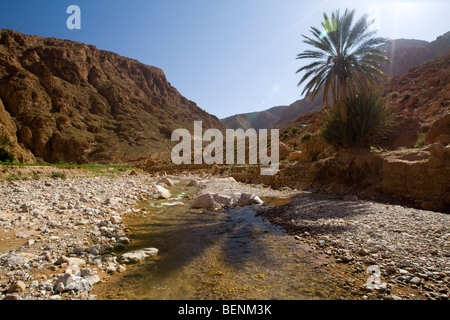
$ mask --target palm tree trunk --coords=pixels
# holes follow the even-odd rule
[[[341,117],[341,121],[345,124],[348,120],[348,115],[346,101],[347,96],[346,79],[343,77],[339,77],[338,82],[338,99],[339,109]]]

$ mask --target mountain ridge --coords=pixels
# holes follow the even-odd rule
[[[193,121],[203,121],[203,128],[224,128],[218,118],[202,110],[192,101],[184,97],[168,82],[162,69],[143,64],[136,60],[124,57],[112,52],[98,49],[94,46],[68,40],[25,35],[13,30],[1,29],[0,34],[0,133],[11,140],[18,159],[27,162],[33,161],[91,163],[126,163],[144,160],[148,158],[167,158],[174,144],[170,139],[174,129],[185,128],[193,132]]]
[[[405,73],[409,70],[420,65],[429,60],[444,54],[450,49],[450,31],[429,42],[423,40],[409,39],[397,39],[391,40],[378,47],[386,52],[386,56],[392,60],[392,64],[383,66],[390,79]],[[236,129],[241,128],[246,130],[250,128],[259,129],[263,129],[282,128],[297,118],[311,112],[316,112],[322,109],[322,95],[318,95],[313,101],[307,97],[296,101],[288,106],[280,106],[261,111],[234,115],[220,120],[226,127],[232,129]],[[265,122],[265,118],[270,120]]]

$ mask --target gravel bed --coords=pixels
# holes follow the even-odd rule
[[[115,253],[115,250],[124,248],[130,241],[126,236],[126,229],[122,221],[123,215],[132,212],[143,212],[138,206],[139,202],[149,198],[159,197],[155,192],[155,179],[145,175],[137,176],[126,175],[121,177],[81,177],[73,179],[49,179],[21,181],[0,181],[0,299],[22,300],[96,299],[89,294],[95,284],[101,281],[110,273],[126,271],[126,267]]]
[[[334,259],[336,263],[342,263],[350,266],[354,274],[364,281],[361,289],[366,298],[376,293],[385,299],[436,299],[448,300],[450,291],[450,215],[400,206],[359,200],[356,196],[341,197],[333,195],[303,193],[290,203],[281,207],[264,207],[258,213],[268,220],[283,227],[300,241],[306,241],[316,249],[325,253]],[[409,289],[413,293],[394,295],[396,289]],[[402,292],[408,290],[396,290]]]

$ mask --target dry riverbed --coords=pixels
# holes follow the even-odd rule
[[[161,178],[128,170],[115,177],[101,176],[93,177],[81,171],[68,179],[61,179],[42,174],[39,179],[0,181],[0,299],[31,299],[48,300],[71,299],[96,299],[90,292],[95,284],[106,281],[111,273],[126,272],[128,262],[116,253],[117,249],[123,250],[130,241],[127,235],[127,229],[122,220],[126,214],[145,214],[145,208],[139,205],[144,201],[165,196],[156,183],[167,188]],[[192,180],[200,193],[219,193],[227,197],[237,192],[254,194],[262,198],[279,198],[298,197],[290,204],[278,208],[263,206],[259,214],[273,223],[281,225],[300,242],[307,244],[311,254],[323,256],[323,268],[335,268],[337,281],[354,293],[355,297],[401,299],[448,299],[450,270],[449,261],[450,219],[448,215],[397,206],[360,201],[345,201],[328,196],[303,193],[288,189],[275,190],[262,186],[237,183],[234,179],[213,177],[209,175],[195,176],[181,175],[176,177],[168,176],[174,181],[182,179]],[[140,254],[156,254],[156,250],[148,250]]]
[[[345,280],[349,290],[358,290],[364,298],[448,300],[450,289],[450,215],[447,214],[361,200],[354,196],[341,197],[327,194],[302,193],[287,205],[275,208],[264,208],[258,213],[270,222],[284,227],[286,231],[300,241],[309,243],[317,252],[323,252],[333,259],[335,264],[347,267],[349,279]]]

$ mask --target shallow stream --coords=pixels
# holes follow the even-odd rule
[[[220,211],[205,211],[192,209],[186,196],[195,192],[194,188],[186,187],[186,182],[170,189],[176,196],[172,199],[144,204],[147,214],[128,217],[125,222],[130,231],[131,244],[127,246],[126,251],[150,247],[159,248],[159,257],[149,259],[138,265],[127,266],[127,272],[114,275],[105,283],[97,286],[92,293],[97,295],[97,299],[120,300],[132,299],[137,300],[218,300],[222,299],[233,300],[265,300],[278,299],[289,300],[334,299],[344,298],[346,292],[331,281],[316,257],[312,257],[305,246],[296,242],[294,238],[286,235],[280,228],[262,220],[260,216],[255,216],[257,206],[252,206]],[[266,202],[279,203],[287,200],[262,199]]]

